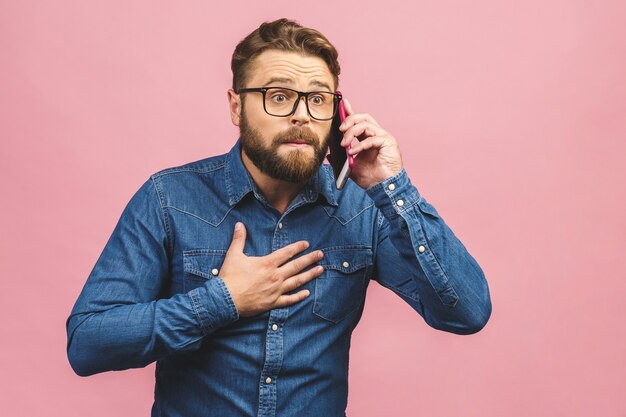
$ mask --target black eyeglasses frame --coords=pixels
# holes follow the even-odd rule
[[[342,98],[341,94],[329,91],[318,90],[316,91],[303,92],[285,87],[273,87],[245,88],[240,88],[237,94],[252,92],[261,92],[263,95],[263,107],[265,112],[269,115],[276,117],[288,117],[294,114],[300,102],[301,97],[305,97],[305,104],[308,114],[315,120],[323,121],[332,120],[337,113],[338,105]],[[298,96],[290,113],[285,115],[276,115],[269,112],[266,107],[266,92],[271,89],[275,89],[288,90],[298,94]],[[334,94],[333,112],[331,117],[327,118],[318,118],[314,116],[309,109],[308,100],[309,94],[321,93]]]

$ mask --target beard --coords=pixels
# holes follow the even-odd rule
[[[240,128],[241,147],[248,157],[259,170],[272,178],[294,183],[300,183],[308,180],[316,173],[323,162],[326,154],[328,142],[331,132],[326,137],[322,143],[313,131],[308,128],[299,128],[292,126],[287,130],[276,135],[269,146],[265,148],[263,136],[259,130],[251,127],[248,122],[243,106],[242,106],[239,129]],[[280,146],[296,139],[303,141],[313,148],[313,156],[310,156],[308,149],[296,149],[288,151],[287,156],[281,156],[278,151]]]

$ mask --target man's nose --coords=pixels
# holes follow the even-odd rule
[[[296,106],[295,112],[291,115],[291,122],[295,124],[300,125],[305,124],[310,122],[310,116],[308,113],[306,105],[306,97],[300,97]]]

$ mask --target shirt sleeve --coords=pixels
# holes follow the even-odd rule
[[[187,293],[178,294],[166,299],[158,299],[170,280],[169,271],[170,259],[168,247],[169,242],[165,214],[160,204],[153,180],[149,178],[132,198],[124,210],[114,230],[88,278],[66,322],[68,358],[73,369],[80,377],[106,371],[143,367],[156,360],[175,353],[194,350],[200,347],[202,338],[216,329],[237,320],[239,316],[231,296],[223,280],[218,277]]]
[[[425,200],[411,183],[404,168],[399,173],[365,190],[378,208],[374,275],[373,279],[396,293],[417,311],[431,327],[456,334],[473,334],[483,328],[491,315],[491,303],[487,281],[481,268],[462,243],[447,225],[434,207]]]

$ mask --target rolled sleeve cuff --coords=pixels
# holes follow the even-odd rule
[[[195,314],[204,334],[210,333],[221,327],[238,320],[239,314],[231,295],[222,278],[216,277],[207,281],[204,286],[195,289],[189,292]]]
[[[377,208],[380,209],[384,216],[390,218],[397,216],[409,209],[421,200],[421,196],[416,187],[412,185],[410,180],[404,168],[400,172],[364,190],[374,202]]]

